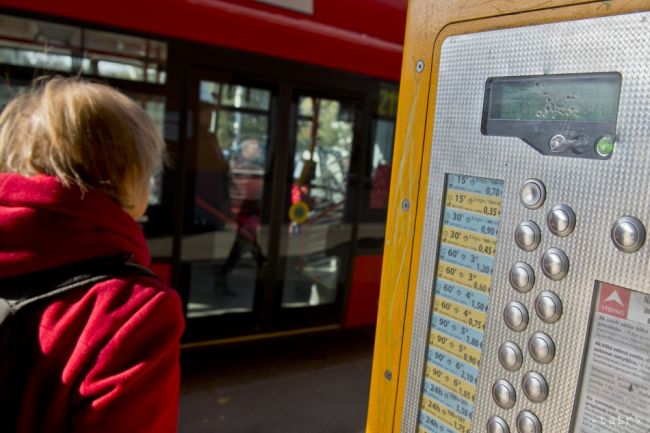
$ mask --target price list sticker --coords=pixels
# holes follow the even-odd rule
[[[503,180],[449,174],[447,178],[438,259],[435,282],[420,409],[418,433],[467,433],[471,428],[488,305],[503,192]]]

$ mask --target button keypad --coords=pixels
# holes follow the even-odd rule
[[[521,222],[515,231],[515,241],[519,248],[528,252],[534,251],[539,245],[541,240],[541,232],[538,225],[532,221]]]
[[[631,253],[639,250],[645,241],[646,233],[644,226],[638,219],[630,216],[625,216],[616,220],[611,230],[611,238],[615,246],[620,250],[627,253]]]
[[[570,262],[567,254],[560,248],[553,247],[545,249],[538,264],[543,274],[552,281],[560,281],[568,274]],[[549,232],[560,238],[568,237],[574,232],[576,225],[576,216],[572,208],[563,204],[553,206],[546,215],[546,221]],[[536,294],[533,307],[539,319],[546,324],[556,323],[563,315],[563,305],[559,295],[551,291],[543,290]],[[535,332],[528,338],[527,353],[538,364],[550,364],[555,356],[556,347],[554,341],[547,333]],[[544,375],[533,371],[529,371],[521,377],[521,388],[528,401],[535,403],[543,403],[548,398],[549,386]],[[541,245],[541,231],[539,225],[534,220],[524,220],[515,228],[514,239],[519,249],[526,252],[533,252]],[[536,284],[535,271],[531,265],[523,261],[518,261],[510,269],[508,277],[511,287],[518,293],[529,293]],[[529,210],[540,209],[546,200],[546,188],[543,182],[537,179],[527,179],[520,190],[520,202]],[[503,318],[507,327],[514,332],[523,332],[529,325],[529,316],[527,307],[519,301],[511,300],[504,309]],[[498,360],[505,371],[516,372],[520,370],[524,361],[524,355],[520,347],[513,341],[506,341],[498,348]],[[502,378],[494,383],[492,390],[493,399],[498,406],[504,409],[513,408],[516,402],[516,392],[510,383]],[[536,414],[528,410],[523,410],[516,416],[516,429],[518,433],[542,433],[542,425]],[[619,225],[612,228],[612,239],[617,246],[632,244],[637,238],[638,229]],[[488,433],[510,433],[509,427],[505,420],[497,416],[492,416],[488,421],[486,428]]]
[[[528,349],[531,356],[534,360],[541,364],[548,364],[554,359],[555,353],[555,344],[551,337],[546,334],[538,331],[531,336],[528,342]]]
[[[517,429],[518,433],[542,433],[542,426],[537,416],[533,413],[526,410],[519,413],[516,420]]]
[[[563,279],[567,274],[569,270],[569,260],[566,254],[558,248],[548,248],[543,254],[541,260],[541,265],[542,271],[547,278],[556,281]]]
[[[562,303],[559,297],[554,293],[550,291],[544,291],[539,293],[535,301],[535,310],[539,318],[546,323],[554,323],[558,321],[562,314]]]
[[[525,207],[529,209],[537,209],[543,205],[546,197],[546,190],[544,185],[539,179],[530,179],[525,182],[520,191],[520,200]]]
[[[499,379],[494,384],[492,390],[492,394],[493,398],[497,405],[504,409],[509,409],[513,407],[516,402],[516,393],[513,386],[507,380]]]
[[[523,262],[517,262],[512,267],[509,274],[509,280],[512,287],[519,292],[525,293],[531,290],[535,283],[535,275],[531,266]]]
[[[526,329],[529,319],[528,311],[524,305],[516,301],[511,301],[506,307],[504,311],[504,319],[508,327],[512,330],[516,332],[520,332]]]
[[[513,372],[519,370],[523,362],[523,356],[522,352],[520,348],[516,343],[508,341],[502,344],[499,349],[498,354],[498,358],[502,366],[507,370]]]
[[[522,388],[527,398],[532,402],[539,403],[545,401],[548,395],[548,385],[545,379],[541,374],[534,372],[528,372],[524,377],[522,381]]]
[[[565,237],[570,235],[573,231],[575,227],[576,221],[575,213],[573,211],[568,205],[557,205],[552,208],[547,217],[547,221],[549,229],[553,234],[559,237]]]
[[[488,420],[486,428],[486,433],[510,433],[510,429],[506,421],[501,418],[497,416],[493,416]]]

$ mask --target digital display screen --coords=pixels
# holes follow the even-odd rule
[[[622,76],[618,73],[599,73],[593,74],[553,75],[530,77],[502,77],[489,79],[487,85],[490,94],[489,111],[489,118],[495,120],[550,121],[616,122],[617,118]]]
[[[484,334],[484,328],[489,301],[504,182],[500,180],[453,174],[448,174],[446,181],[446,189],[432,307],[417,433],[468,433],[471,427]]]
[[[584,376],[581,384],[573,433],[646,433],[650,424],[650,330],[650,295],[604,282],[596,282],[594,296],[595,301],[591,321],[591,331],[584,361]]]

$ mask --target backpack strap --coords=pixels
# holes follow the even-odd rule
[[[0,280],[0,325],[9,316],[14,315],[20,310],[32,304],[55,297],[72,290],[112,278],[137,275],[158,278],[149,269],[131,262],[131,255],[121,254],[114,256],[101,257],[35,273],[16,277],[10,279]]]

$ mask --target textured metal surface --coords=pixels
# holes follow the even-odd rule
[[[491,388],[497,379],[507,379],[521,391],[521,380],[526,371],[535,370],[546,378],[551,392],[545,402],[535,404],[534,411],[546,432],[564,433],[569,430],[587,330],[594,284],[597,279],[650,294],[649,249],[647,242],[637,253],[625,254],[617,249],[609,236],[612,226],[619,216],[632,215],[647,225],[650,221],[650,194],[647,187],[647,165],[650,160],[650,13],[616,16],[448,37],[442,48],[429,178],[418,280],[402,432],[416,432],[433,289],[445,173],[458,173],[505,180],[505,185],[492,286],[472,432],[484,432],[491,416],[500,416],[515,430],[518,415],[531,404],[523,397],[510,410],[500,409],[492,399]],[[617,143],[612,159],[603,161],[543,156],[517,138],[482,136],[480,130],[484,87],[487,77],[571,73],[601,72],[618,71],[623,75],[617,132]],[[555,281],[543,277],[529,293],[518,293],[511,288],[508,279],[510,269],[517,260],[530,263],[538,273],[543,252],[552,247],[559,247],[568,255],[571,265],[565,278]],[[513,299],[532,309],[537,295],[544,290],[551,290],[562,298],[564,313],[557,323],[546,324],[533,313],[526,331],[513,333],[503,322],[503,310]],[[555,357],[549,364],[539,364],[525,350],[522,370],[507,372],[498,361],[498,349],[503,342],[512,341],[525,348],[534,332],[544,332],[556,342]],[[552,235],[544,221],[551,208],[559,204],[569,205],[576,214],[576,226],[572,235],[561,239]],[[541,247],[532,252],[521,251],[514,241],[514,233],[520,221],[534,220],[542,230]],[[546,186],[546,200],[539,209],[529,210],[520,202],[520,189],[529,178],[540,179]]]

